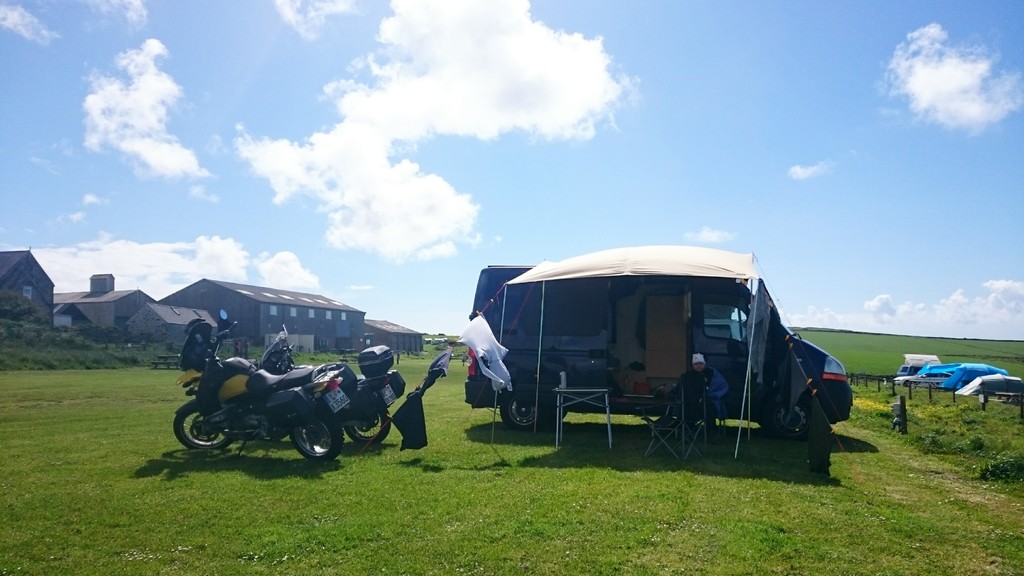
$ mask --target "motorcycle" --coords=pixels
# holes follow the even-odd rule
[[[220,450],[237,441],[264,440],[278,442],[288,436],[299,453],[312,460],[332,460],[340,454],[345,434],[354,441],[383,442],[390,430],[391,417],[388,408],[404,391],[404,381],[397,371],[390,370],[390,348],[374,351],[366,359],[360,354],[360,369],[367,375],[359,377],[344,363],[315,366],[295,366],[285,330],[272,342],[258,366],[243,358],[219,359],[218,352],[221,344],[235,326],[233,322],[215,334],[210,323],[196,320],[188,324],[179,366],[183,372],[177,380],[187,395],[197,397],[178,408],[174,418],[174,437],[187,449]],[[221,310],[221,323],[227,324],[227,314]]]
[[[344,432],[353,442],[370,443],[381,443],[388,437],[391,429],[391,414],[388,408],[404,393],[405,383],[399,372],[390,370],[393,363],[393,352],[387,346],[375,346],[363,350],[357,359],[361,375],[356,375],[349,366],[343,363],[328,364],[321,368],[332,373],[338,380],[337,392],[334,387],[325,393],[326,399],[337,418],[341,420]],[[282,330],[261,356],[258,368],[280,376],[307,366],[297,366],[293,358],[293,348],[288,339],[287,327],[282,326]]]
[[[218,353],[221,344],[230,334],[236,323],[227,323],[227,314],[222,309],[220,316],[225,328],[214,333],[212,325],[199,319],[193,320],[186,328],[187,337],[180,355],[179,368],[184,372],[176,381],[192,399],[177,409],[173,423],[173,431],[178,441],[188,449],[216,450],[225,448],[236,441],[267,440],[277,442],[289,436],[295,449],[307,459],[319,461],[333,460],[339,455],[344,441],[343,424],[336,414],[337,393],[345,376],[340,366],[297,367],[279,376],[261,369],[245,358],[219,358]]]

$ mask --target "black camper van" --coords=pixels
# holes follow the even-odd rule
[[[799,338],[783,325],[773,305],[762,306],[762,323],[749,322],[753,297],[746,280],[719,277],[644,275],[619,275],[516,284],[507,283],[532,268],[528,266],[489,266],[481,271],[470,317],[482,314],[498,341],[510,351],[503,360],[512,378],[512,391],[495,392],[488,378],[472,367],[465,385],[465,402],[476,408],[499,407],[503,422],[512,429],[533,430],[535,418],[540,428],[554,425],[556,399],[553,390],[560,382],[560,373],[565,371],[567,386],[584,388],[603,387],[611,389],[611,413],[636,414],[643,406],[643,398],[672,385],[687,368],[692,353],[702,352],[708,364],[723,373],[730,385],[726,403],[730,418],[740,419],[741,408],[770,433],[778,437],[805,438],[809,421],[811,389],[816,391],[831,423],[848,419],[853,398],[842,363],[819,348]],[[743,408],[744,390],[753,341],[747,330],[761,333],[755,355],[764,359],[753,364],[748,408]],[[573,409],[603,412],[603,408],[578,403]]]

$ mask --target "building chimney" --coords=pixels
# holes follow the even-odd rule
[[[108,293],[114,291],[114,276],[111,274],[97,274],[90,277],[90,293],[98,294],[101,293]]]

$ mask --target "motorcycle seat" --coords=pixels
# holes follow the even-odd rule
[[[312,374],[315,367],[301,367],[281,375],[275,375],[263,370],[257,370],[249,379],[246,384],[247,390],[258,398],[264,398],[277,391],[284,390],[304,385],[312,381]]]

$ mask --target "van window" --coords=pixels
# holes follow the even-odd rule
[[[538,285],[515,285],[507,287],[508,295],[506,318],[512,325],[505,325],[506,330],[511,327],[517,328],[520,334],[530,336],[538,334],[541,329],[541,302],[542,296],[544,301],[543,331],[546,337],[591,337],[600,335],[605,329],[608,312],[607,293],[587,285],[600,283],[592,279],[551,281],[544,289]]]
[[[706,303],[703,308],[704,334],[709,337],[743,341],[745,337],[744,331],[747,316],[745,311],[731,304]]]

